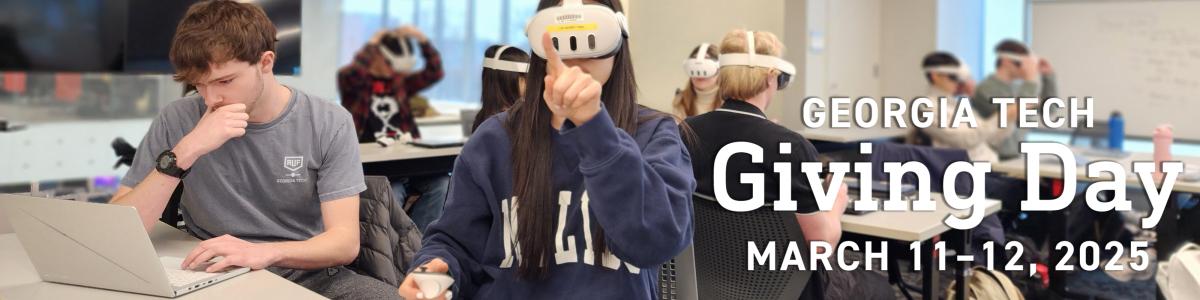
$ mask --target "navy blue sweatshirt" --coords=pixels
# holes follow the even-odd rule
[[[455,163],[448,196],[441,218],[430,225],[413,266],[420,266],[434,258],[442,258],[449,266],[455,297],[498,299],[656,299],[658,273],[661,266],[690,244],[693,231],[691,193],[695,188],[690,159],[673,119],[661,118],[641,123],[634,137],[615,126],[606,110],[602,109],[591,121],[577,127],[568,120],[559,131],[552,131],[553,154],[552,175],[559,205],[557,214],[545,216],[554,220],[555,232],[546,260],[550,272],[543,281],[517,278],[519,260],[516,229],[521,227],[513,210],[511,149],[510,140],[503,123],[509,115],[504,112],[485,121],[472,136]],[[600,261],[594,261],[589,249],[592,219],[603,228],[609,253]],[[652,111],[644,109],[638,112],[644,116]]]

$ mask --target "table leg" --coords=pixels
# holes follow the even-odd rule
[[[955,295],[955,299],[960,300],[964,300],[966,293],[965,277],[972,263],[970,262],[958,262],[955,274],[956,281],[955,288],[956,292]],[[970,248],[971,240],[970,230],[963,230],[959,231],[962,235],[958,247],[959,255],[972,255]]]
[[[936,293],[939,285],[938,267],[933,254],[935,250],[933,240],[931,239],[922,242],[922,248],[923,250],[921,254],[923,280],[922,281],[922,294],[924,299],[935,299],[939,298]],[[945,255],[943,253],[939,255]]]

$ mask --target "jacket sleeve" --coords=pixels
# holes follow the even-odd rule
[[[644,149],[628,134],[614,125],[606,110],[602,107],[601,112],[588,122],[577,126],[568,121],[561,130],[562,137],[579,149],[580,157],[579,169],[583,173],[592,215],[604,230],[609,250],[620,259],[639,268],[652,268],[668,261],[690,244],[693,230],[691,194],[696,186],[689,155],[680,138],[677,125],[668,117],[646,122],[641,126],[655,126],[652,136]]]
[[[448,193],[440,219],[429,225],[423,241],[423,246],[416,256],[412,265],[414,270],[435,258],[440,258],[448,264],[450,275],[454,278],[453,291],[456,298],[470,299],[474,297],[481,283],[487,281],[487,274],[480,262],[487,247],[488,235],[492,228],[494,219],[487,198],[489,194],[477,183],[469,158],[479,154],[471,152],[477,147],[464,147],[454,166]]]
[[[439,53],[433,45],[428,41],[419,43],[425,63],[424,68],[421,72],[403,78],[404,89],[409,92],[410,97],[440,81],[444,76],[442,61]]]

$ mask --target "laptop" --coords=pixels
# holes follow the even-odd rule
[[[213,273],[179,269],[183,258],[158,256],[142,224],[134,207],[4,194],[0,194],[0,209],[7,217],[35,268],[43,281],[166,297],[177,297],[249,272],[248,268],[239,268]]]
[[[460,118],[462,134],[464,137],[468,137],[472,134],[474,129],[473,127],[475,119],[478,114],[480,110],[478,109],[462,109],[460,112]]]
[[[451,138],[433,137],[431,138],[423,138],[414,140],[409,142],[411,144],[415,146],[426,148],[440,148],[459,147],[464,145],[465,140],[462,138]]]

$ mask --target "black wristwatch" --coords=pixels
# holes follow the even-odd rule
[[[155,166],[157,171],[163,174],[180,179],[183,179],[191,170],[185,170],[177,166],[177,156],[170,150],[166,150],[157,157]]]

